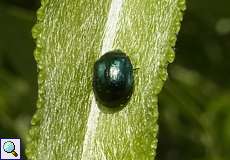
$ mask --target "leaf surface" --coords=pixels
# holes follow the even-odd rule
[[[37,106],[37,111],[32,120],[32,126],[27,147],[27,154],[28,158],[37,160],[44,159],[48,160],[55,159],[100,160],[143,160],[154,159],[157,142],[156,136],[158,131],[157,120],[158,116],[157,107],[157,95],[160,91],[167,76],[166,68],[168,63],[173,61],[174,57],[174,52],[172,48],[175,44],[177,34],[179,30],[182,17],[182,12],[185,8],[185,2],[181,0],[81,0],[43,0],[41,8],[38,11],[38,21],[33,30],[33,36],[37,41],[37,47],[35,51],[35,56],[39,70],[39,94]],[[92,90],[92,80],[93,66],[96,60],[104,53],[114,49],[120,49],[126,53],[130,58],[134,66],[141,68],[135,72],[135,90],[131,99],[125,108],[120,111],[109,114],[101,111],[97,107]]]

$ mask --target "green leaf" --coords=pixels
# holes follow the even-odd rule
[[[158,1],[154,0],[67,0],[63,1],[47,0],[43,0],[42,5],[38,12],[38,21],[33,30],[33,35],[37,40],[37,47],[35,53],[35,57],[38,64],[39,72],[39,96],[37,105],[38,109],[32,120],[33,127],[30,131],[29,141],[27,147],[27,155],[29,159],[66,159],[89,160],[93,159],[100,160],[106,159],[111,160],[132,160],[136,159],[141,160],[153,159],[155,156],[155,152],[157,141],[156,135],[158,130],[157,121],[158,116],[157,107],[157,95],[160,91],[167,76],[166,68],[168,63],[173,61],[174,57],[174,52],[172,48],[175,44],[176,38],[176,34],[179,30],[182,17],[182,12],[185,8],[185,2],[181,0]],[[111,114],[105,113],[99,110],[93,96],[92,87],[92,71],[94,63],[99,56],[105,52],[114,49],[120,49],[129,55],[134,65],[140,68],[135,74],[135,90],[131,99],[127,106],[120,111]]]

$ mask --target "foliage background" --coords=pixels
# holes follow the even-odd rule
[[[230,85],[230,23],[230,1],[226,0],[187,0],[187,8],[179,35],[176,47],[176,58],[173,64],[169,64],[169,77],[159,97],[159,108],[160,116],[159,123],[160,127],[159,138],[159,143],[157,151],[157,159],[162,160],[226,160],[230,159]],[[31,29],[36,20],[36,11],[39,6],[39,0],[0,0],[0,137],[21,137],[24,143],[30,124],[30,120],[35,110],[37,93],[37,77],[36,64],[33,57],[33,52],[35,45],[31,35]]]

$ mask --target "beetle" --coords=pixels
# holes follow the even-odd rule
[[[133,66],[129,58],[125,53],[120,50],[114,50],[108,52],[103,55],[95,62],[93,72],[93,89],[95,96],[96,100],[102,104],[106,107],[111,108],[116,108],[125,105],[129,100],[133,92],[134,86]]]

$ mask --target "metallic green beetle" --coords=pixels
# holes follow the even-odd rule
[[[134,86],[133,67],[131,62],[129,58],[126,54],[119,50],[115,50],[106,53],[97,60],[94,65],[93,84],[93,88],[95,96],[97,101],[105,106],[105,107],[114,108],[118,107],[123,106],[128,102],[132,94]]]

